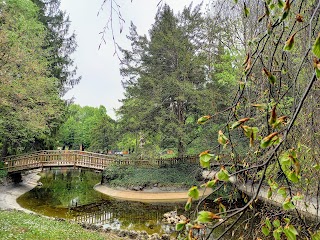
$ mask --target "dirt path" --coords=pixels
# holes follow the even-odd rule
[[[40,178],[40,177],[37,173],[39,172],[35,172],[22,176],[22,178],[23,182],[16,184],[11,183],[6,185],[1,185],[0,188],[0,209],[14,209],[21,210],[28,213],[31,213],[32,211],[22,208],[16,201],[17,198],[37,186],[37,182]]]
[[[133,201],[146,202],[185,202],[188,198],[188,191],[180,192],[145,192],[141,191],[123,190],[119,190],[107,187],[107,186],[99,184],[97,184],[94,188],[95,190],[104,194],[112,197],[118,199]],[[200,196],[204,193],[205,196],[209,195],[212,191],[212,189],[206,189],[206,191],[205,192],[201,191]]]

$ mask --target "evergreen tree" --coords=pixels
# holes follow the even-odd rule
[[[202,32],[203,18],[199,6],[192,10],[191,6],[176,17],[169,6],[165,5],[156,15],[155,22],[149,32],[150,40],[145,36],[138,36],[135,25],[131,25],[131,33],[128,38],[132,41],[132,51],[122,50],[124,55],[121,72],[123,76],[128,78],[123,84],[126,91],[126,97],[119,112],[124,121],[129,119],[135,123],[133,127],[135,132],[143,132],[149,136],[159,140],[163,147],[176,147],[180,156],[186,153],[187,145],[192,142],[198,131],[195,121],[205,108],[210,108],[210,101],[212,94],[206,88],[205,59],[199,44]]]
[[[43,48],[48,50],[51,53],[48,57],[49,64],[48,65],[48,70],[51,76],[59,80],[59,90],[62,97],[66,92],[80,81],[81,77],[76,76],[76,72],[77,68],[74,66],[74,62],[71,57],[71,54],[75,52],[77,46],[75,33],[70,33],[70,20],[65,11],[60,10],[60,0],[32,0],[39,8],[39,21],[41,21],[46,28],[46,40],[44,43]]]

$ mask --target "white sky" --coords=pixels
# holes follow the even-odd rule
[[[114,55],[114,48],[110,32],[108,32],[106,37],[107,43],[102,45],[99,51],[98,48],[101,41],[100,33],[107,22],[109,16],[108,5],[104,6],[104,11],[97,15],[103,0],[61,0],[61,9],[66,11],[69,14],[71,22],[71,31],[75,31],[78,47],[73,56],[74,61],[78,68],[78,75],[82,76],[82,81],[66,94],[64,98],[67,99],[74,98],[74,102],[83,106],[91,106],[96,107],[103,105],[106,107],[108,115],[115,119],[115,114],[113,110],[119,108],[121,104],[118,99],[123,99],[123,89],[121,85],[122,78],[119,71],[119,59]],[[126,38],[131,21],[137,26],[137,30],[140,35],[146,34],[153,23],[157,10],[158,0],[121,0],[116,1],[121,5],[121,12],[125,21],[122,34],[119,34],[119,26],[115,26],[116,38],[117,43],[122,47],[129,50],[130,42]],[[189,0],[164,0],[176,13],[182,10],[185,5],[188,5],[193,1]],[[200,3],[202,0],[193,0],[194,5]],[[204,5],[209,1],[210,0],[204,0]],[[118,21],[115,15],[114,22]]]

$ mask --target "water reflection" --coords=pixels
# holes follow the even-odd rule
[[[170,233],[175,227],[162,223],[162,217],[165,212],[176,210],[183,212],[183,204],[152,204],[114,200],[93,190],[93,186],[100,180],[100,174],[88,171],[74,170],[67,169],[59,170],[49,170],[43,173],[41,178],[42,186],[37,187],[23,195],[17,200],[20,205],[35,212],[48,216],[76,220],[74,221],[100,225],[116,229],[139,230],[139,231],[146,230],[149,234],[156,233]]]

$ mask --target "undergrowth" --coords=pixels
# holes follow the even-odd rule
[[[200,170],[198,166],[194,164],[181,164],[177,165],[157,168],[140,167],[132,166],[113,166],[104,171],[104,175],[105,181],[110,185],[114,187],[129,187],[136,186],[151,187],[155,185],[159,187],[171,187],[190,188],[190,186],[199,184],[197,180],[201,178],[199,178]]]

